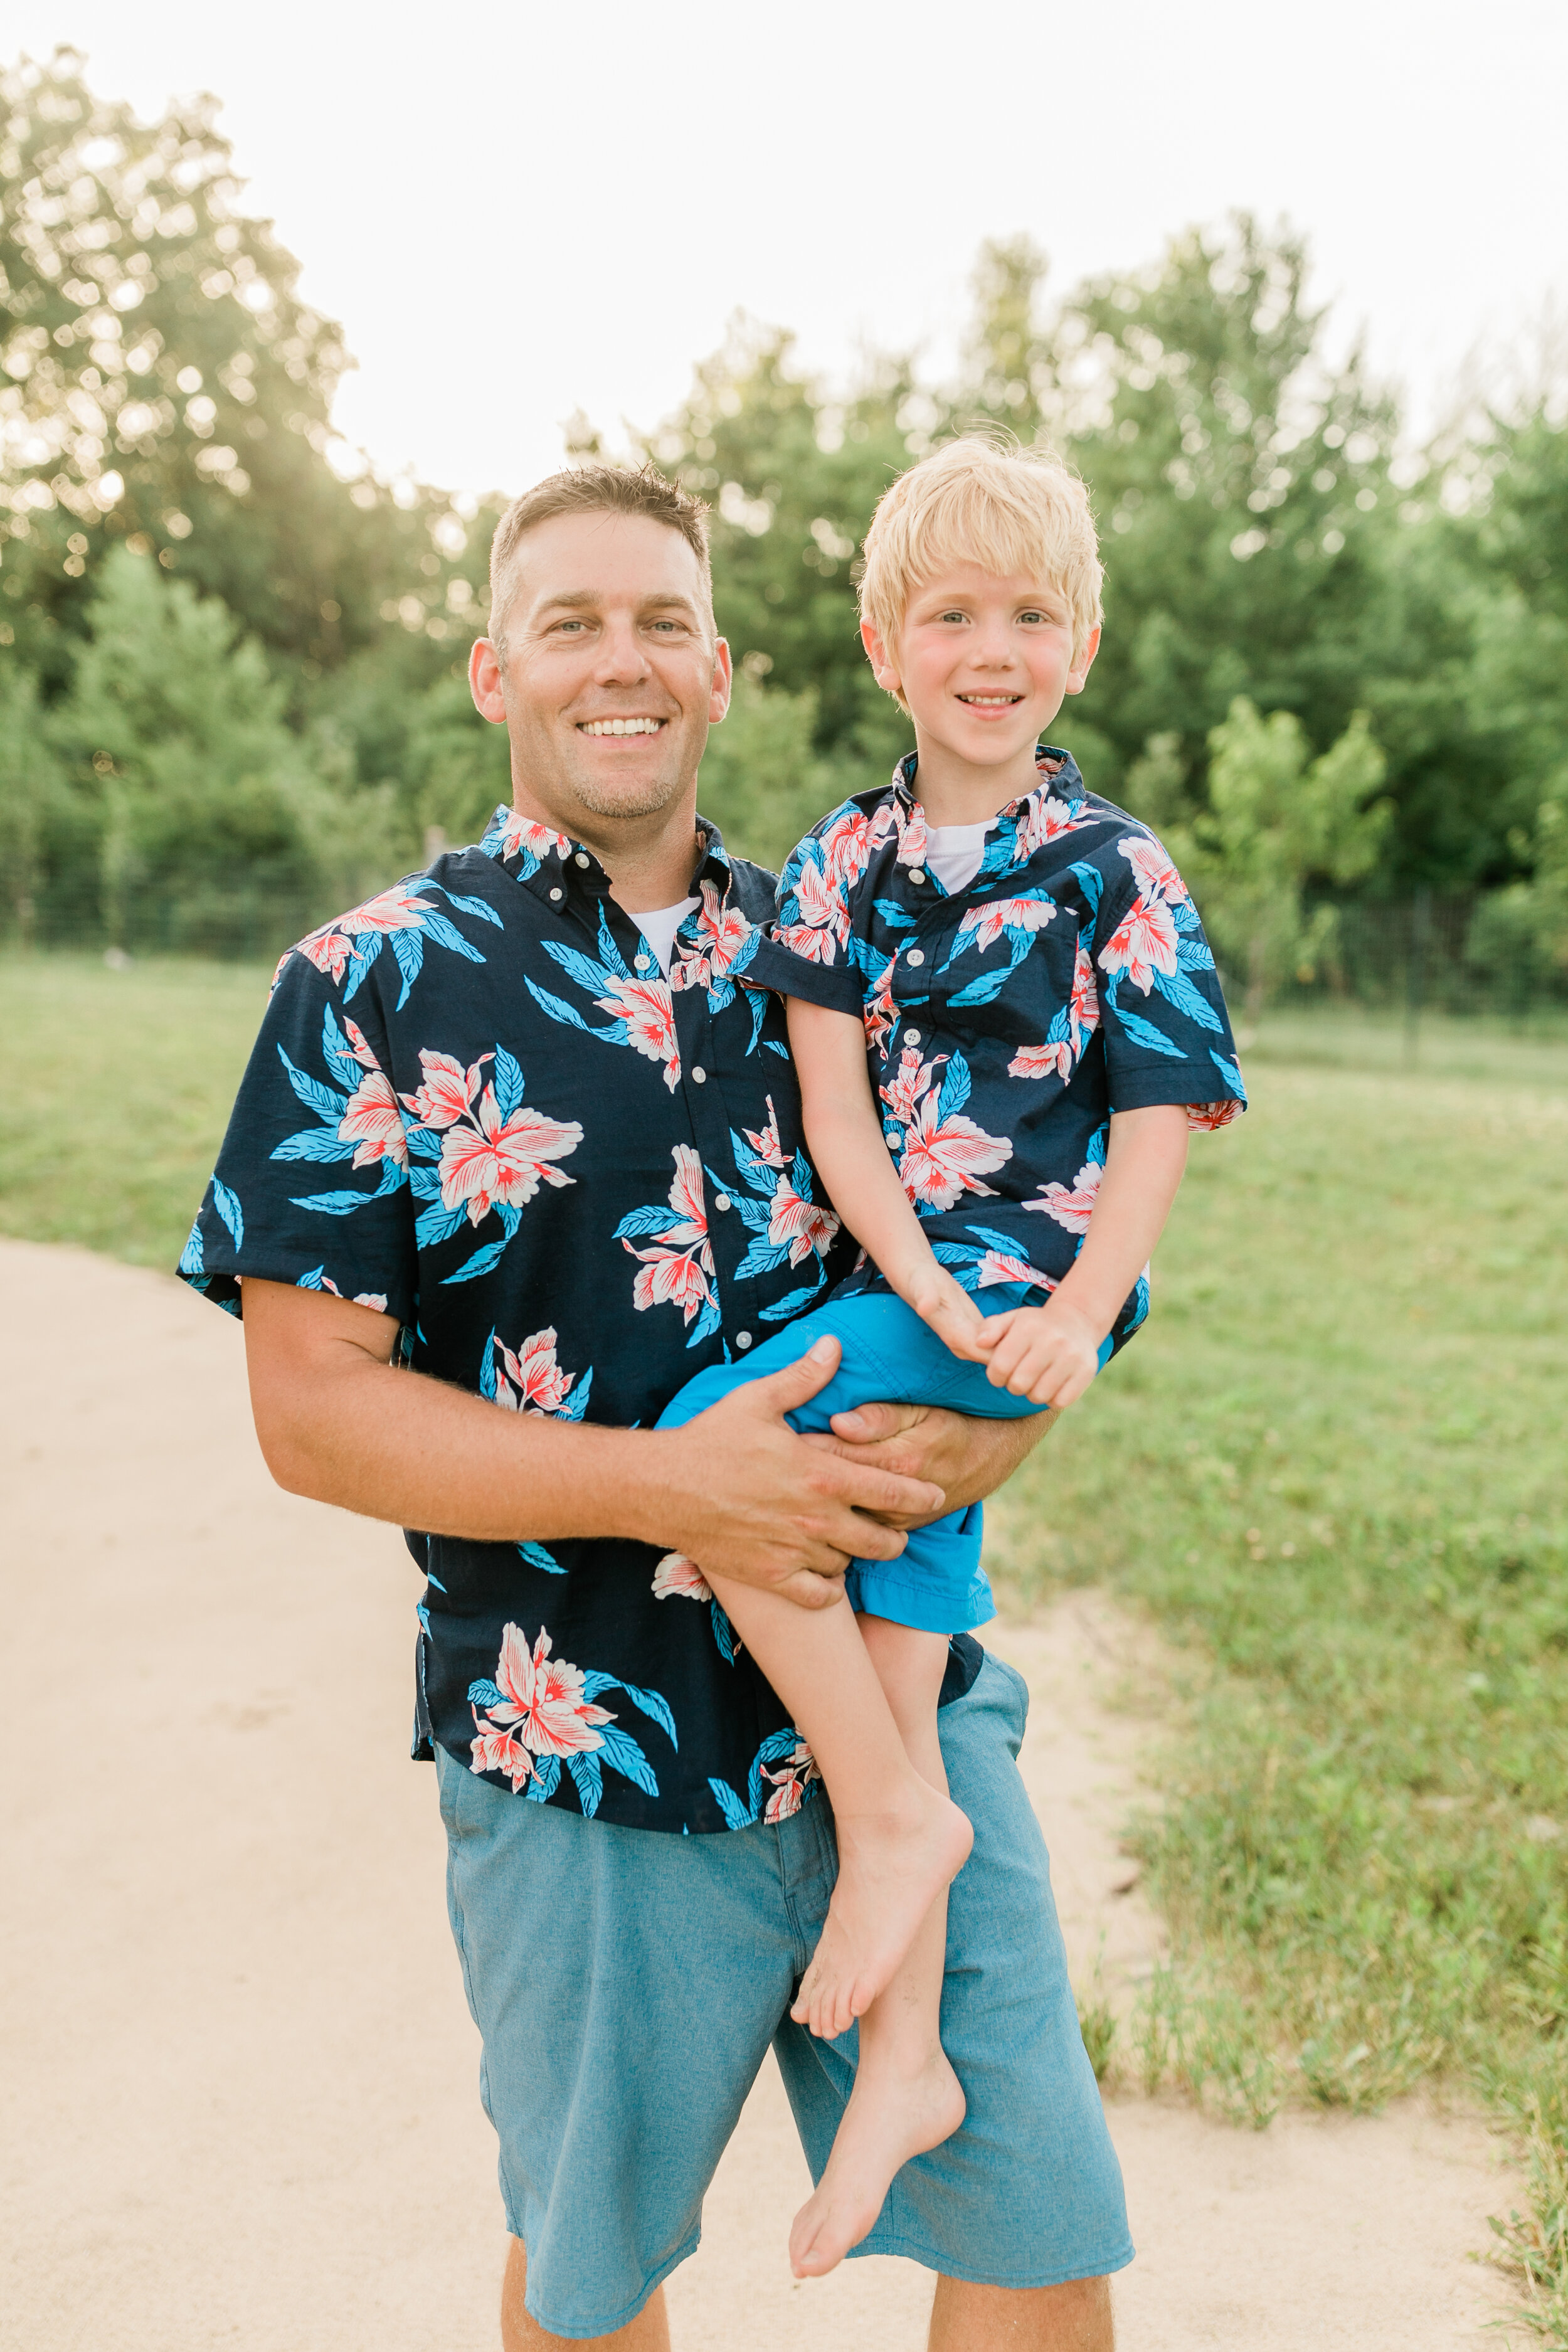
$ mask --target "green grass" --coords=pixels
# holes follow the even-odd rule
[[[1247,1056],[1255,1108],[1226,1134],[1194,1139],[1189,1177],[1158,1260],[1152,1322],[992,1509],[992,1558],[1005,1590],[1029,1603],[1066,1581],[1105,1580],[1149,1607],[1177,1647],[1186,1690],[1157,1809],[1139,1833],[1152,1890],[1173,1927],[1174,1962],[1147,1985],[1122,2037],[1103,2001],[1089,2003],[1098,2063],[1185,2087],[1238,2120],[1262,2125],[1283,2098],[1365,2107],[1426,2080],[1461,2087],[1517,2121],[1533,2168],[1531,2210],[1504,2228],[1544,2339],[1568,2344],[1568,1035],[1426,1021],[1410,1069],[1399,1026],[1332,1008],[1271,1018]],[[117,974],[83,957],[0,959],[10,1078],[0,1139],[0,1230],[169,1265],[183,1243],[261,1012],[263,970],[153,961]]]
[[[107,970],[100,960],[79,954],[0,955],[0,1035],[4,1035],[8,1081],[0,1118],[0,1232],[37,1241],[77,1244],[138,1263],[172,1268],[190,1229],[264,1006],[271,968],[166,959],[139,961],[124,972]]]
[[[1360,1067],[1289,1060],[1277,1025],[1247,1064],[1255,1108],[1226,1133],[1194,1139],[1188,1177],[1156,1268],[1152,1322],[993,1508],[993,1555],[1006,1582],[1027,1601],[1067,1580],[1108,1580],[1153,1611],[1188,1668],[1183,1726],[1140,1845],[1176,1940],[1176,1966],[1145,1990],[1131,2027],[1140,2074],[1205,2091],[1230,2114],[1262,2122],[1281,2096],[1362,2107],[1433,2078],[1467,2087],[1516,2117],[1532,2144],[1539,2195],[1513,2245],[1534,2261],[1544,2331],[1568,2344],[1564,2152],[1568,2119],[1568,1045],[1505,1039],[1500,1066],[1463,1034],[1479,1076],[1454,1077],[1452,1045],[1409,1075],[1373,1029]]]

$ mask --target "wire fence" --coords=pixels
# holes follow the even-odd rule
[[[1311,979],[1296,978],[1273,993],[1272,1003],[1300,1010],[1340,1001],[1402,1020],[1414,1030],[1428,1012],[1459,1019],[1481,1016],[1525,1027],[1544,1013],[1557,1025],[1568,1011],[1568,969],[1553,968],[1528,940],[1478,920],[1478,895],[1421,892],[1395,900],[1339,902],[1331,950],[1318,959]],[[4,944],[133,959],[174,955],[227,961],[269,961],[357,895],[354,889],[287,890],[244,884],[170,893],[138,892],[111,918],[98,895],[47,894],[19,921],[14,907],[0,925]],[[1221,970],[1234,1011],[1239,1017],[1247,995],[1244,974]]]

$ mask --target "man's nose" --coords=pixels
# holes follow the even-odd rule
[[[595,677],[601,683],[637,683],[650,673],[646,648],[633,620],[610,618],[601,635]]]

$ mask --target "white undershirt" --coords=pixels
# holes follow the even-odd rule
[[[668,977],[677,932],[686,918],[699,904],[699,898],[693,895],[674,905],[658,909],[639,911],[632,918],[637,924],[645,940],[653,950],[664,973]]]
[[[950,897],[963,889],[975,877],[983,859],[986,837],[991,828],[990,820],[977,824],[927,827],[925,862],[927,868],[935,872]]]

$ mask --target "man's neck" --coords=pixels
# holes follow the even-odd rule
[[[580,842],[598,858],[610,880],[612,896],[631,915],[676,904],[691,895],[700,855],[694,801],[686,799],[652,816],[619,818],[581,809],[568,821],[547,808],[514,781],[513,803],[519,814]]]

